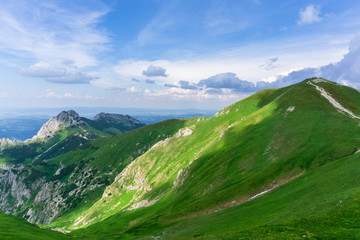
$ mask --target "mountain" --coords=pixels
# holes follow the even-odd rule
[[[115,114],[106,114],[102,113],[96,116],[103,115],[107,117],[97,117],[93,120],[81,117],[73,110],[59,112],[57,116],[50,119],[44,124],[35,136],[22,142],[14,140],[4,139],[0,140],[0,147],[5,148],[0,154],[0,161],[6,159],[7,163],[14,164],[26,163],[35,159],[43,159],[55,156],[73,150],[82,145],[97,138],[107,136],[116,135],[146,125],[127,115]],[[9,146],[8,149],[4,147]]]
[[[360,237],[358,218],[360,202],[360,146],[360,94],[357,90],[319,78],[313,78],[285,88],[263,90],[218,112],[213,118],[197,117],[184,120],[169,120],[149,125],[115,136],[99,138],[65,153],[19,165],[2,165],[1,179],[9,179],[8,183],[1,182],[1,189],[16,178],[17,202],[6,206],[14,206],[10,213],[61,231],[71,231],[68,237],[98,239],[257,239],[331,239],[355,239]],[[3,212],[3,197],[12,190],[0,191],[0,208]]]
[[[105,185],[109,181],[108,177],[102,177],[89,180],[85,179],[93,174],[96,175],[95,168],[85,168],[81,165],[84,161],[80,161],[75,164],[67,164],[69,160],[63,158],[59,161],[52,161],[58,156],[67,156],[73,159],[73,151],[80,148],[87,148],[88,144],[96,139],[106,136],[116,135],[145,125],[129,116],[113,114],[98,119],[92,120],[80,117],[75,111],[70,110],[61,112],[55,117],[45,123],[34,137],[23,142],[18,141],[9,143],[5,141],[7,145],[0,153],[0,197],[1,201],[0,206],[1,211],[8,214],[14,214],[24,218],[31,222],[43,223],[49,222],[58,215],[59,211],[66,209],[69,205],[73,206],[77,204],[72,201],[78,200],[79,195],[69,195],[71,190],[82,187],[80,195],[91,195],[91,192],[94,188]],[[69,177],[69,174],[80,179],[71,181],[61,182]]]

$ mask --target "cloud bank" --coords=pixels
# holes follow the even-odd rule
[[[49,63],[45,62],[38,62],[26,68],[20,69],[19,73],[23,75],[32,77],[41,78],[49,82],[57,83],[70,84],[86,84],[93,80],[97,78],[88,75],[77,70],[76,66],[71,65],[72,68],[64,67],[57,67]]]

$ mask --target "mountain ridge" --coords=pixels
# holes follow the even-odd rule
[[[50,222],[60,212],[68,206],[73,205],[72,201],[68,200],[73,195],[68,195],[74,187],[83,188],[84,195],[89,193],[92,188],[104,185],[106,181],[108,181],[106,177],[102,179],[93,179],[86,184],[82,183],[85,178],[88,174],[92,174],[96,175],[90,167],[84,172],[79,171],[81,167],[76,168],[76,164],[64,165],[62,161],[48,164],[49,159],[71,152],[80,147],[85,146],[97,138],[119,134],[144,125],[138,121],[129,117],[125,118],[132,122],[121,121],[123,122],[115,121],[102,128],[93,123],[98,122],[80,117],[75,111],[71,110],[61,112],[44,124],[37,134],[30,140],[9,145],[0,152],[0,157],[4,163],[1,168],[0,175],[0,197],[1,199],[0,208],[2,212],[15,214],[24,218],[31,222]],[[59,180],[65,180],[73,170],[79,170],[76,175],[79,179],[79,182],[70,181],[73,182],[69,185]]]
[[[117,136],[99,138],[65,153],[38,159],[25,167],[26,171],[38,169],[37,175],[22,175],[21,183],[31,176],[36,194],[32,194],[39,201],[51,201],[60,198],[58,211],[44,217],[42,209],[30,202],[15,214],[32,221],[46,223],[48,227],[65,232],[70,230],[70,236],[77,238],[98,238],[172,239],[181,238],[198,239],[221,238],[228,239],[252,237],[259,233],[262,238],[300,238],[304,235],[317,238],[330,233],[349,237],[360,236],[356,228],[356,215],[347,213],[356,210],[360,193],[357,179],[360,138],[359,120],[360,108],[360,94],[357,90],[319,78],[312,78],[284,88],[263,90],[225,108],[212,117],[197,117],[184,120],[169,120],[141,127]],[[343,229],[333,229],[330,221],[338,219]],[[45,185],[49,182],[57,183],[57,191]],[[10,174],[12,170],[4,169],[5,173]],[[27,191],[21,191],[26,199]],[[45,210],[50,212],[54,205]],[[323,228],[313,227],[317,224]],[[308,225],[307,220],[314,224]],[[28,216],[30,210],[34,212]]]

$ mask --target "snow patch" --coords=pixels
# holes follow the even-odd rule
[[[271,188],[261,192],[249,198],[249,200],[251,200],[260,196],[272,190],[278,186],[275,186]]]
[[[295,110],[295,106],[291,106],[286,110],[289,112],[293,112]]]

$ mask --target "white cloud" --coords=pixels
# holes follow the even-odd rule
[[[312,24],[313,23],[319,22],[321,21],[320,12],[320,8],[319,6],[315,6],[311,4],[312,5],[308,5],[305,9],[301,9],[299,13],[299,17],[298,22],[297,20],[298,25]]]
[[[143,74],[144,75],[150,77],[154,77],[158,76],[163,77],[167,77],[168,75],[166,73],[166,69],[160,66],[158,66],[150,65],[147,69],[142,72]]]
[[[42,98],[49,98],[66,99],[78,99],[93,100],[104,99],[104,97],[103,97],[88,95],[73,94],[68,92],[66,92],[62,94],[57,93],[51,90],[52,89],[47,89],[45,95],[41,95],[37,97]]]
[[[79,72],[76,66],[71,65],[71,68],[57,67],[49,63],[45,62],[38,62],[26,68],[21,69],[19,72],[23,75],[33,77],[42,78],[48,82],[61,83],[69,84],[82,83],[88,83],[95,78],[84,73]]]
[[[336,63],[330,64],[322,67],[317,70],[320,75],[330,80],[335,81],[342,84],[346,84],[353,87],[360,89],[360,33],[354,37],[350,44],[349,48],[349,52],[345,55],[342,60]]]
[[[306,46],[307,43],[303,39],[297,40],[298,44],[293,44],[294,40],[284,42],[256,44],[251,45],[243,48],[231,49],[224,51],[191,59],[181,60],[157,60],[153,61],[141,60],[134,60],[130,59],[121,61],[112,69],[108,69],[97,75],[103,77],[102,73],[107,74],[113,71],[113,75],[106,78],[115,80],[124,87],[128,87],[134,83],[132,79],[145,81],[142,71],[150,65],[161,66],[166,69],[166,72],[169,76],[165,79],[161,77],[153,77],[159,85],[170,84],[176,84],[180,81],[186,81],[190,83],[197,83],[202,79],[206,79],[219,73],[230,72],[234,73],[240,78],[254,83],[262,80],[275,79],[277,75],[281,74],[283,75],[294,70],[325,65],[331,62],[335,62],[339,61],[346,51],[347,42],[340,41],[335,43],[329,42],[325,42],[325,39],[317,38],[317,40],[312,42],[310,46]],[[109,80],[104,80],[101,78],[93,82],[100,86],[102,81],[104,86],[109,87]],[[274,58],[274,54],[277,54],[277,61],[268,62]],[[262,62],[267,63],[267,68],[260,66]],[[268,55],[264,56],[265,51]],[[112,85],[117,84],[113,81]]]
[[[284,74],[277,77],[276,81],[272,82],[271,85],[273,87],[280,87],[289,85],[294,84],[303,80],[307,78],[314,77],[322,77],[335,82],[359,89],[360,89],[360,33],[354,37],[350,44],[348,53],[345,54],[342,59],[334,63],[332,63],[318,67],[310,67],[289,72],[288,74]]]
[[[68,8],[60,7],[55,3],[50,3],[46,1],[8,0],[10,1],[2,1],[0,11],[0,52],[21,58],[27,60],[45,61],[59,64],[63,61],[71,59],[77,66],[81,67],[94,65],[97,63],[96,54],[107,49],[106,44],[110,43],[106,33],[95,29],[95,26],[99,21],[108,11],[108,9],[99,4],[96,9],[90,10],[82,8]]]
[[[171,88],[152,91],[148,90],[143,92],[144,96],[152,98],[152,97],[159,98],[166,98],[172,100],[186,100],[197,101],[212,100],[231,101],[238,100],[249,95],[247,94],[242,94],[236,93],[228,89],[222,89],[216,92],[216,93],[205,90],[191,89],[176,88]]]

